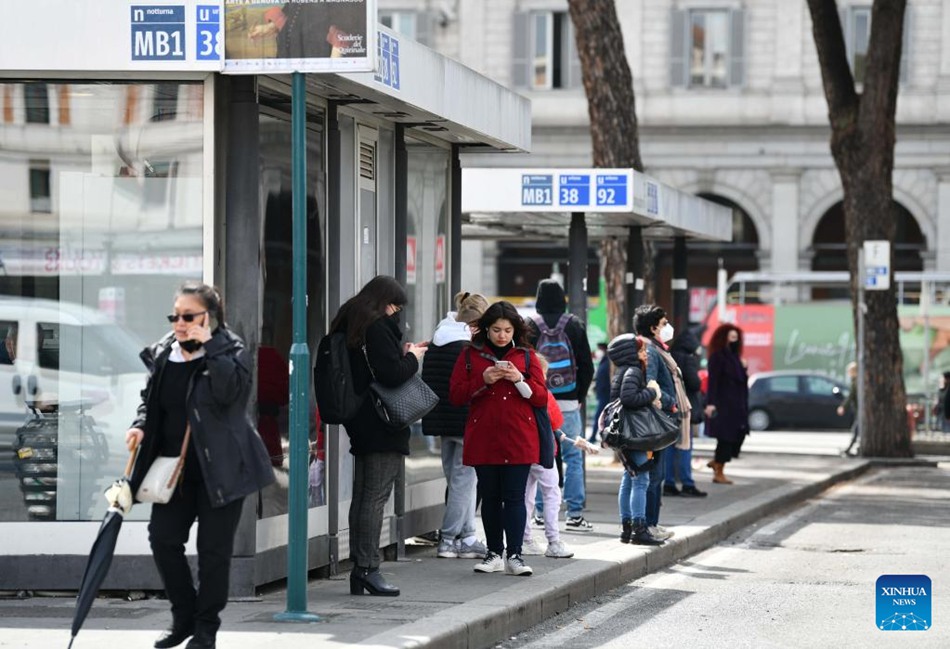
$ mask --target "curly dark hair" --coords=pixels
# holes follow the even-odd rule
[[[711,355],[726,348],[728,343],[728,335],[730,331],[736,331],[739,337],[736,355],[741,357],[743,346],[743,331],[738,327],[730,323],[723,323],[714,332],[711,337],[707,349],[708,355]]]
[[[478,331],[473,335],[472,343],[479,346],[485,345],[488,341],[488,331],[491,325],[499,319],[508,320],[512,325],[514,329],[512,340],[517,347],[527,347],[527,326],[524,320],[513,305],[506,301],[499,301],[489,306],[478,321]]]
[[[658,326],[660,322],[667,314],[663,308],[653,304],[639,305],[635,310],[634,315],[634,325],[636,333],[651,339],[655,337],[651,328]]]

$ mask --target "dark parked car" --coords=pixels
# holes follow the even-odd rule
[[[818,372],[806,371],[776,371],[752,374],[749,379],[749,428],[754,431],[780,428],[789,429],[849,429],[853,421],[853,413],[847,412],[842,416],[837,415],[837,409],[847,396],[849,388],[845,383]]]

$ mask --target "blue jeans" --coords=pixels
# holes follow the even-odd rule
[[[560,446],[564,469],[564,476],[563,499],[566,504],[567,517],[576,517],[581,515],[586,499],[584,476],[584,453],[570,442],[565,442]],[[563,412],[564,423],[561,429],[568,437],[572,439],[583,435],[580,410]]]
[[[475,519],[476,493],[476,475],[475,468],[462,464],[463,446],[463,438],[446,436],[442,438],[441,454],[443,470],[447,484],[447,499],[441,527],[442,538],[449,540],[474,536],[476,532]]]
[[[665,475],[665,459],[664,455],[668,452],[665,450],[654,453],[655,464],[649,473],[649,483],[646,496],[646,522],[648,526],[654,526],[658,524],[662,492],[662,486]]]
[[[647,492],[650,478],[648,472],[640,473],[634,478],[625,469],[620,485],[618,496],[619,509],[621,521],[628,520],[645,519]],[[645,453],[641,452],[630,452],[634,465],[640,465],[647,461]]]
[[[692,476],[691,464],[692,450],[692,438],[690,441],[690,448],[686,449],[679,449],[672,445],[663,451],[666,456],[665,479],[668,484],[675,486],[677,475],[683,487],[695,487],[695,483]]]

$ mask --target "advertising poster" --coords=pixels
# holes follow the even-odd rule
[[[257,0],[224,0],[225,52],[224,73],[348,72],[373,71],[375,62],[375,0],[296,0],[289,2],[276,2]]]

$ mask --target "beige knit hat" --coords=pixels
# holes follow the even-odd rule
[[[487,309],[489,305],[485,297],[477,293],[461,292],[456,295],[454,300],[457,311],[456,321],[467,323],[478,320]]]

